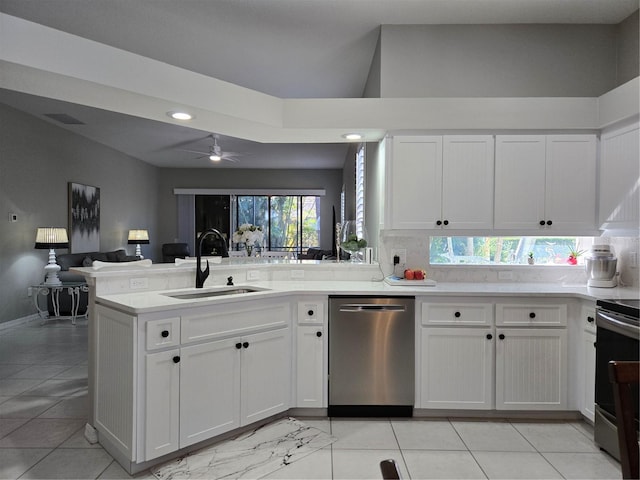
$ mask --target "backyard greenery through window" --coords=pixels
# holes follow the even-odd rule
[[[259,196],[237,195],[235,199],[236,213],[233,227],[236,231],[238,226],[244,224],[251,224],[262,227],[265,234],[263,247],[270,250],[294,251],[298,253],[304,252],[310,247],[317,247],[320,243],[320,196]]]
[[[593,242],[592,237],[430,237],[429,263],[433,265],[450,265],[454,264],[483,265],[527,264],[532,262],[536,265],[572,265],[584,263],[584,256],[590,248]],[[573,254],[578,256],[575,263],[569,258]],[[533,257],[533,262],[529,261],[529,257]]]

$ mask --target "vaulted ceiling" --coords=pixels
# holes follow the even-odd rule
[[[1,12],[241,87],[282,99],[304,98],[319,99],[361,97],[369,73],[381,24],[578,23],[616,24],[638,9],[638,0],[137,0],[0,0]],[[211,143],[210,133],[169,122],[150,120],[108,111],[74,102],[45,98],[7,89],[0,89],[0,101],[150,163],[160,166],[193,167],[203,166],[197,155],[182,150],[207,151]],[[298,143],[294,135],[287,141],[267,143],[221,135],[218,140],[223,149],[241,153],[237,163],[229,163],[222,166],[245,168],[341,168],[346,150],[344,143]],[[44,113],[63,113],[82,121],[85,125],[66,125],[45,117]]]

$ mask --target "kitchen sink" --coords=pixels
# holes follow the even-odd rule
[[[184,300],[192,299],[205,298],[230,295],[245,294],[267,290],[262,288],[248,287],[231,287],[229,288],[184,293],[168,294],[163,294],[166,296],[177,299],[186,299]]]

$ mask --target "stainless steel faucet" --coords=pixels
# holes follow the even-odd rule
[[[201,233],[196,242],[197,255],[196,276],[196,288],[203,288],[204,282],[208,278],[210,270],[208,259],[206,262],[206,266],[205,270],[201,270],[201,252],[203,240],[209,235],[215,235],[220,239],[223,247],[221,253],[221,257],[229,257],[225,238],[217,229],[211,228]]]

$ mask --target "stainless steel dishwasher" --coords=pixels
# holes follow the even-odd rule
[[[375,297],[329,296],[329,416],[413,416],[415,375],[414,371],[415,297]]]

